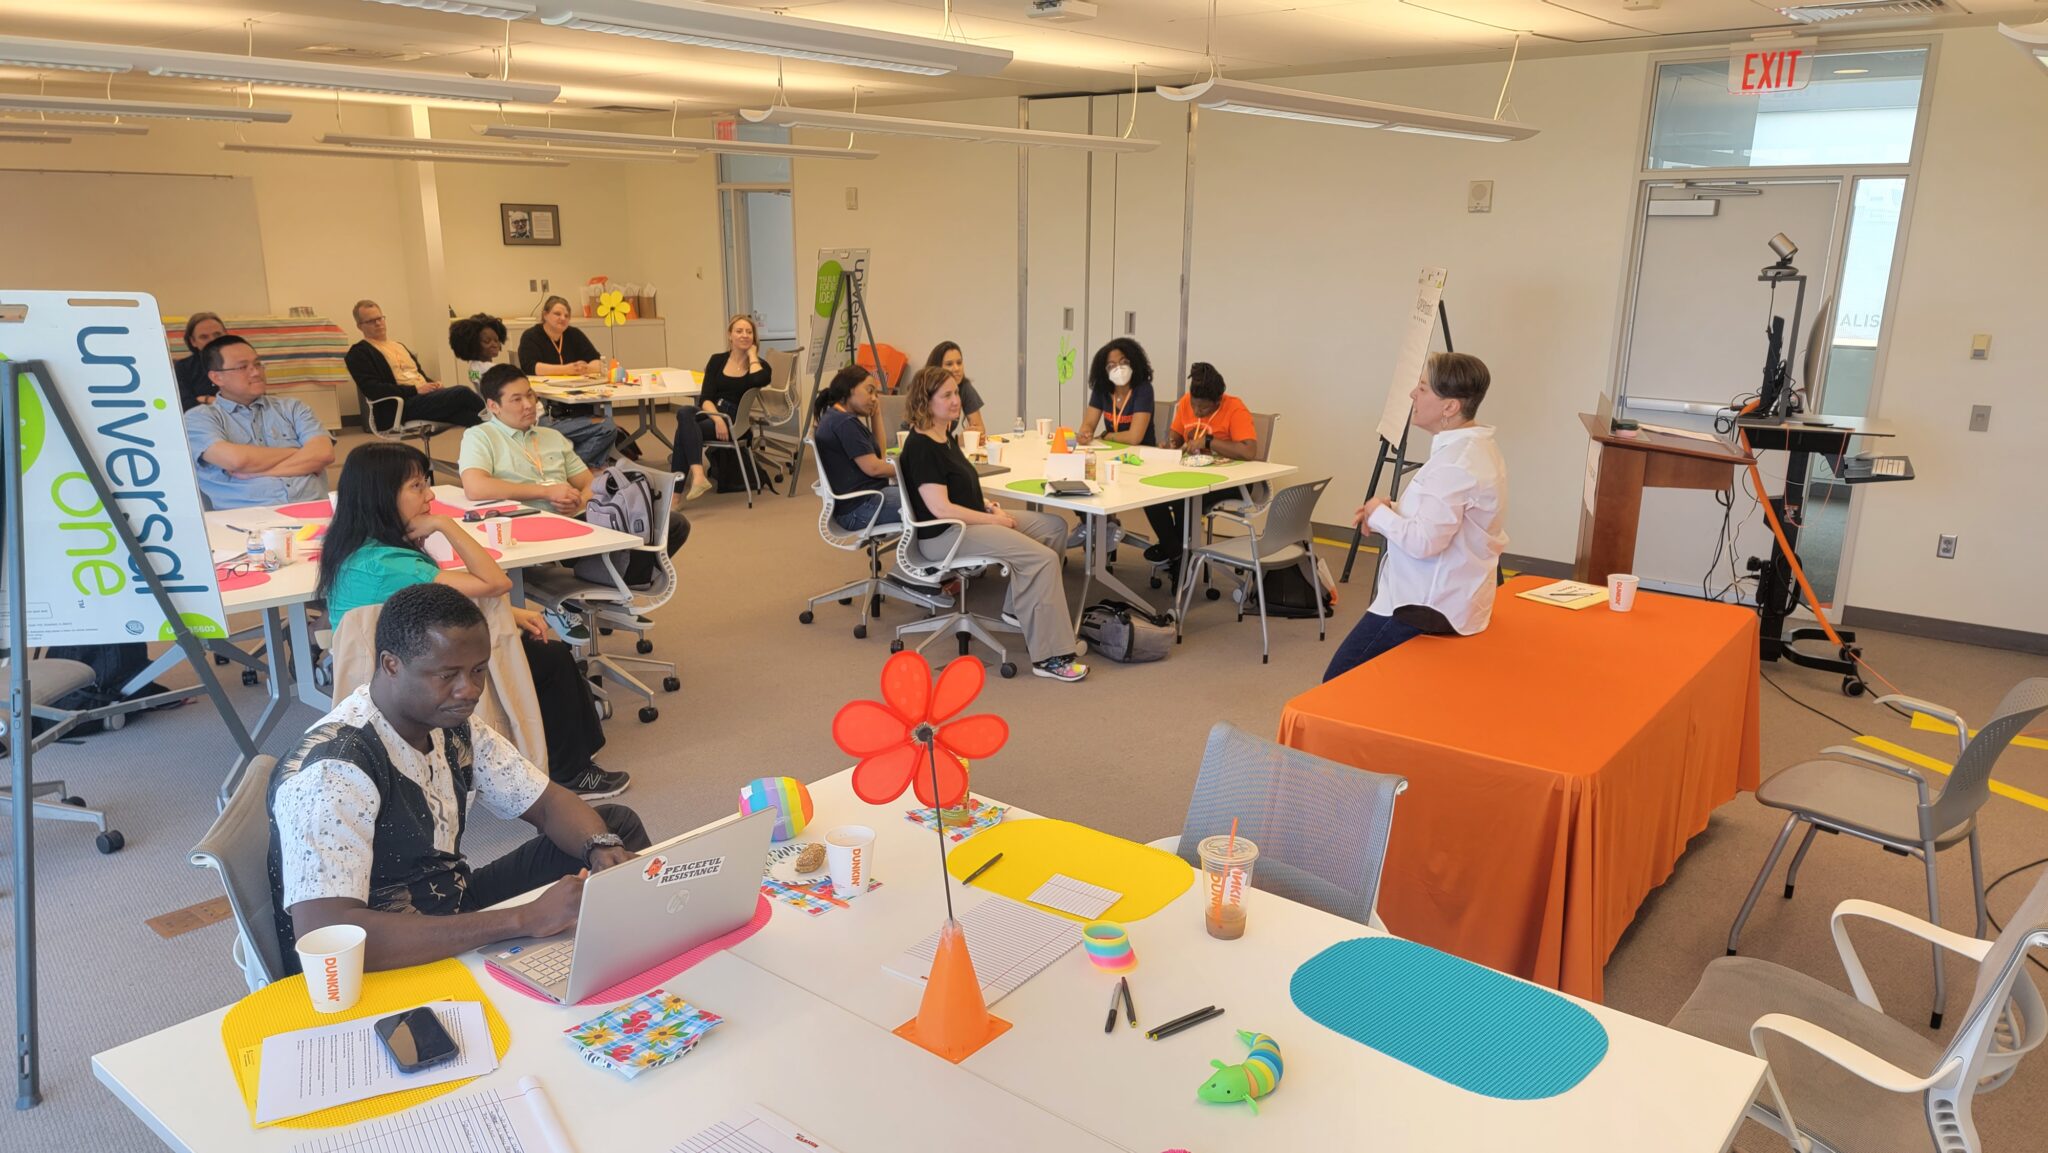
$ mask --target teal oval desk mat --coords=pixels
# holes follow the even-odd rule
[[[1295,1006],[1316,1022],[1438,1079],[1480,1095],[1504,1100],[1535,1100],[1563,1094],[1584,1079],[1604,1058],[1610,1042],[1605,1028],[1588,1011],[1560,995],[1421,944],[1392,938],[1363,938],[1337,942],[1300,966],[1291,978],[1290,993]]]

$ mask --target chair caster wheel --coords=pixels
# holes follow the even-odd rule
[[[112,830],[97,835],[95,839],[95,846],[102,855],[109,855],[121,850],[125,844],[125,839],[120,832]]]
[[[1738,955],[1737,950],[1731,947],[1726,950],[1726,956],[1734,956]]]
[[[1220,600],[1221,596],[1221,590],[1212,587],[1205,590],[1205,595],[1208,600],[1213,601]]]
[[[599,627],[599,634],[603,636],[609,636],[613,634],[614,630],[609,627]]]
[[[678,677],[671,676],[663,679],[662,684],[664,691],[673,693],[680,690],[681,683]]]
[[[867,625],[861,624],[853,627],[853,634],[856,639],[865,639],[867,635]]]
[[[903,651],[904,647],[904,642],[900,639],[892,639],[890,646],[891,654]]]
[[[808,625],[814,622],[814,613],[808,609],[800,613],[799,618],[800,623]]]
[[[61,798],[61,803],[81,808],[86,807],[86,801],[80,796],[74,794]]]
[[[1153,589],[1157,589],[1161,588],[1163,583],[1159,577],[1155,576],[1150,578],[1149,587]]]
[[[654,648],[653,641],[643,638],[636,642],[636,650],[639,654],[645,655],[652,652]]]
[[[1861,679],[1854,676],[1845,676],[1842,683],[1842,691],[1844,695],[1852,697],[1862,696],[1867,690],[1867,684]]]
[[[640,707],[637,714],[639,720],[643,723],[652,723],[659,717],[658,709],[651,705]]]
[[[846,598],[840,598],[837,603],[841,605],[849,605],[853,603],[851,596]]]
[[[1017,671],[1016,665],[1012,662],[1003,662],[999,667],[999,672],[1002,677],[1006,679],[1014,678]]]
[[[252,687],[258,684],[259,680],[259,674],[253,670],[244,670],[241,675],[241,682],[244,687]]]
[[[597,702],[597,711],[601,720],[611,720],[614,714],[614,711],[610,701],[606,700],[601,700]]]
[[[216,653],[212,657],[214,665],[218,667],[225,666],[229,663],[229,658],[223,655]]]

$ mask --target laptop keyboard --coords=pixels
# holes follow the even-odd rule
[[[548,986],[566,981],[571,969],[574,953],[574,939],[548,943],[525,951],[512,963],[517,970],[540,985]]]

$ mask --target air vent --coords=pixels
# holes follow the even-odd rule
[[[663,108],[617,104],[595,106],[594,110],[615,113],[642,115],[658,114],[671,110]]]
[[[1793,21],[1806,24],[1816,24],[1856,18],[1879,17],[1931,17],[1952,14],[1961,9],[1942,0],[1849,0],[1843,3],[1819,4],[1777,8],[1780,13]]]
[[[431,54],[426,52],[368,48],[337,44],[317,44],[301,47],[298,52],[360,62],[409,62],[426,58]]]

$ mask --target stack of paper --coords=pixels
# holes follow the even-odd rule
[[[398,1091],[476,1077],[496,1069],[498,1062],[481,1003],[445,1001],[428,1005],[459,1047],[457,1058],[411,1074],[401,1072],[374,1028],[376,1018],[364,1017],[332,1025],[277,1034],[265,1039],[261,1051],[255,1121],[259,1126],[328,1108]]]

